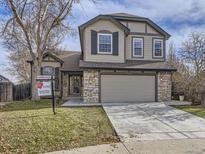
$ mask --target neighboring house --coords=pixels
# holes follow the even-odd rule
[[[10,80],[6,78],[1,75],[0,76],[0,102],[8,102],[13,100],[13,84]]]
[[[123,13],[115,13],[117,14],[100,15],[83,24],[79,28],[81,48],[81,53],[77,52],[64,52],[64,54],[57,56],[48,52],[44,57],[42,69],[42,74],[55,74],[59,80],[57,82],[58,84],[56,88],[61,91],[61,96],[65,99],[76,96],[82,96],[85,102],[90,102],[94,103],[103,102],[143,102],[166,101],[171,100],[171,73],[177,69],[169,67],[166,61],[166,40],[169,40],[170,35],[157,25],[147,18],[137,16]]]

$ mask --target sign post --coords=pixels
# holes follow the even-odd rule
[[[55,107],[55,103],[54,88],[54,78],[55,80],[54,76],[38,76],[36,80],[38,81],[37,84],[38,92],[38,96],[51,96],[52,98],[52,106],[54,115],[56,114]]]
[[[54,89],[54,84],[53,79],[54,81],[53,76],[51,76],[51,82],[52,86],[51,84],[52,97],[52,103],[54,116],[56,114],[55,109],[55,102]]]

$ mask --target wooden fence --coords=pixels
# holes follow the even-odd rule
[[[13,100],[18,100],[29,99],[31,96],[31,87],[30,83],[26,83],[24,84],[14,85],[13,90]]]
[[[13,100],[12,99],[12,83],[8,82],[1,82],[0,85],[0,102],[5,102]]]

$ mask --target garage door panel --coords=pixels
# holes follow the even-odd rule
[[[104,102],[142,102],[155,101],[155,76],[150,76],[132,75],[102,75],[101,78],[101,101]]]

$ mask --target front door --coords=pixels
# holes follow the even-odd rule
[[[70,78],[70,96],[81,96],[82,92],[82,76],[78,75],[71,75]]]

